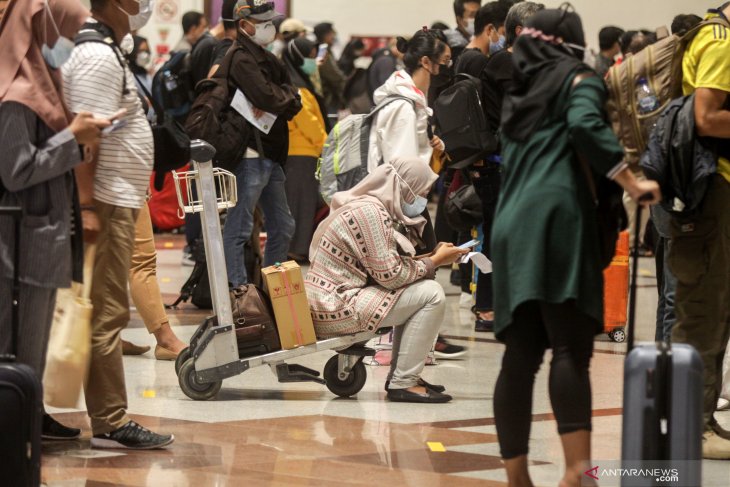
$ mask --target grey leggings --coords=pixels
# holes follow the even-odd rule
[[[404,389],[416,386],[421,373],[425,365],[426,357],[436,339],[445,314],[445,294],[440,284],[433,280],[422,280],[408,286],[382,323],[382,327],[394,327],[391,367],[388,377],[391,389]]]

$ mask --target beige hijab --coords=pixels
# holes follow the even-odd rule
[[[334,196],[330,206],[330,216],[320,224],[315,232],[310,249],[310,260],[312,259],[322,237],[327,229],[340,214],[366,204],[376,203],[384,207],[390,216],[420,236],[426,224],[425,217],[419,216],[414,218],[408,217],[402,211],[402,201],[413,202],[414,198],[412,192],[418,195],[426,193],[439,177],[419,158],[410,158],[399,158],[390,163],[379,166],[351,190],[337,193]],[[408,238],[399,238],[397,233],[398,242],[405,252],[412,255],[416,252]]]
[[[55,132],[59,132],[69,125],[71,118],[64,105],[62,94],[62,78],[60,70],[54,70],[47,66],[41,53],[41,47],[45,41],[50,46],[54,45],[58,36],[48,15],[46,0],[14,0],[8,4],[0,25],[0,102],[15,101],[28,107],[37,115]],[[72,40],[90,13],[81,4],[79,0],[47,0],[60,34]]]

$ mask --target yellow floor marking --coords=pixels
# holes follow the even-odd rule
[[[441,442],[427,442],[427,444],[429,448],[432,452],[446,452],[446,450],[444,446]]]

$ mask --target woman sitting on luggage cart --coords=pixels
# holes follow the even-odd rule
[[[377,168],[351,190],[335,194],[331,206],[331,215],[317,228],[310,251],[311,267],[306,278],[306,289],[318,338],[328,338],[387,327],[395,327],[391,368],[385,385],[390,401],[407,402],[442,403],[451,400],[442,386],[430,385],[420,377],[427,354],[436,339],[445,311],[444,289],[434,279],[436,267],[452,264],[467,252],[450,244],[439,244],[431,255],[415,256],[426,221],[421,215],[426,207],[426,196],[438,177],[428,166],[418,162],[417,158],[403,158]]]

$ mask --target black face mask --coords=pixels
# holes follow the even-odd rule
[[[448,85],[453,81],[454,75],[452,67],[445,64],[439,64],[439,75],[431,75],[431,85],[435,87],[440,87]]]

